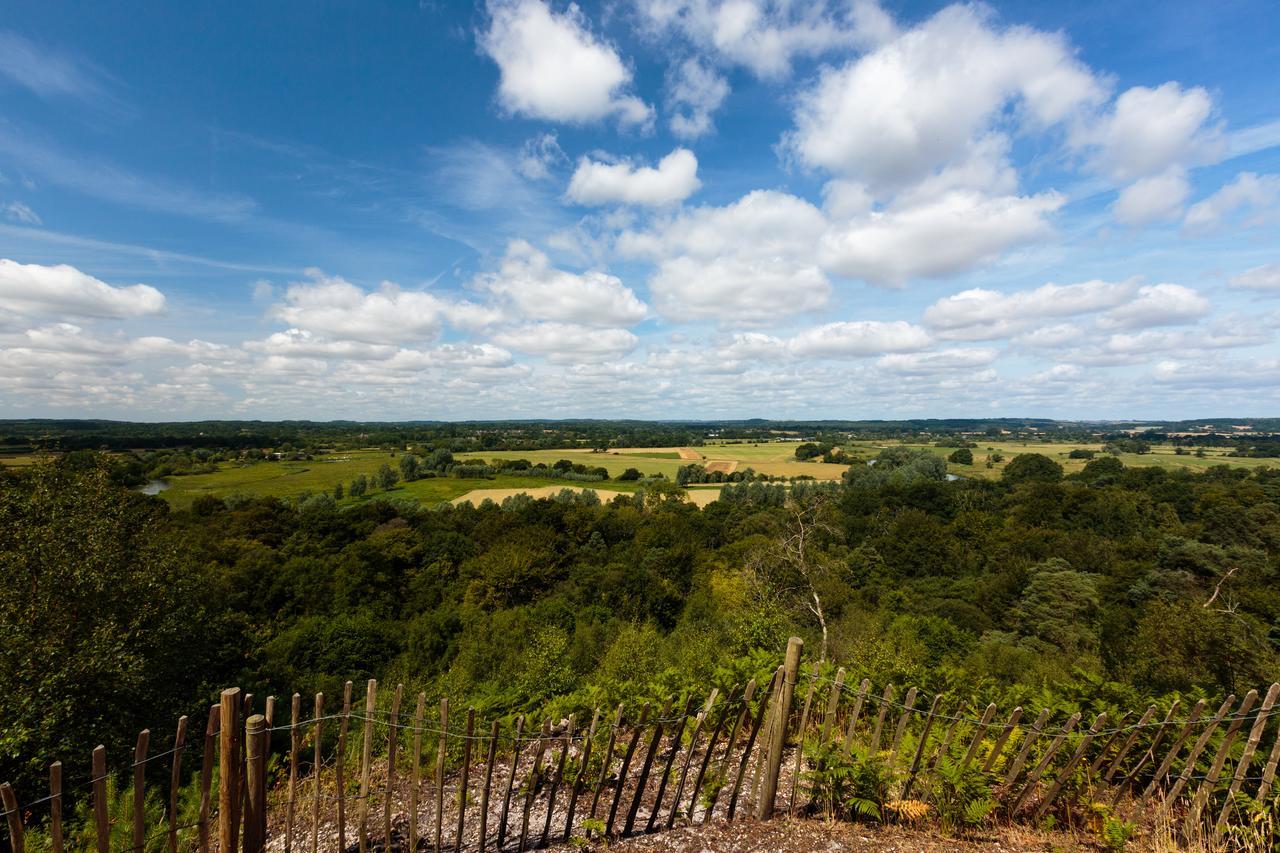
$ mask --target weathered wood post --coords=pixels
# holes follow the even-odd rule
[[[219,805],[218,812],[219,834],[219,851],[233,851],[237,849],[238,833],[237,810],[240,787],[239,773],[240,765],[236,738],[242,703],[240,689],[236,687],[223,690],[220,697],[219,770]]]
[[[798,675],[803,642],[801,638],[792,636],[788,642],[784,664],[783,674],[774,697],[775,701],[771,714],[776,724],[771,727],[763,785],[757,807],[757,818],[763,820],[770,819],[774,813],[779,777],[786,739],[788,719]]]
[[[243,836],[243,853],[261,853],[265,849],[267,817],[266,788],[264,770],[267,732],[265,715],[253,715],[247,719],[245,729],[246,759],[246,786],[247,792]]]
[[[9,783],[4,783],[0,788],[0,804],[2,804],[6,814],[10,835],[10,843],[13,853],[24,853],[25,847],[24,829],[21,811],[15,793]]]

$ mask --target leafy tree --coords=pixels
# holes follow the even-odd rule
[[[107,460],[92,460],[87,464],[42,463],[21,476],[0,474],[0,642],[0,776],[33,790],[51,757],[82,758],[100,741],[119,755],[140,729],[187,710],[183,703],[206,693],[227,670],[219,645],[220,614],[199,569],[184,562],[185,549],[167,533],[165,504],[111,484]]]
[[[333,496],[336,501],[341,501],[344,496],[344,485],[340,482],[333,487]]]
[[[399,473],[388,464],[383,463],[377,471],[374,478],[377,485],[381,488],[385,490],[391,489],[399,480]]]
[[[948,456],[948,461],[953,464],[972,465],[974,461],[972,451],[967,448],[961,448],[956,450]]]
[[[420,461],[417,456],[411,453],[406,453],[399,458],[399,466],[401,478],[406,482],[412,481],[418,478],[418,473],[420,465]]]
[[[1031,578],[1013,615],[1021,634],[1038,639],[1072,659],[1097,654],[1099,641],[1096,619],[1100,606],[1098,579],[1096,575],[1073,570],[1065,560],[1055,557],[1031,568]]]
[[[349,492],[352,497],[361,497],[367,492],[368,486],[368,480],[365,474],[359,474],[352,481],[349,488]]]
[[[631,467],[633,468],[628,468],[616,478],[620,481],[637,481],[642,477],[641,473],[638,469]]]
[[[1062,466],[1048,457],[1041,454],[1030,453],[1017,455],[1005,468],[1002,473],[1002,480],[1007,483],[1014,484],[1026,482],[1055,482],[1061,479],[1063,474]]]

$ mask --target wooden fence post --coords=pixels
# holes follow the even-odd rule
[[[655,805],[646,824],[646,832],[652,832],[660,813],[665,792],[675,762],[681,749],[683,733],[689,718],[696,706],[696,698],[690,697],[686,702],[683,711],[671,735],[670,742],[670,750],[663,769],[659,775],[659,783],[655,796]],[[672,809],[673,813],[677,804],[673,804]]]
[[[773,714],[777,722],[771,729],[762,789],[757,806],[757,817],[763,821],[773,817],[782,759],[785,747],[788,722],[804,641],[798,637],[791,637],[788,642],[784,664],[783,676],[776,695],[777,702]]]
[[[960,764],[960,773],[964,772],[972,761],[985,735],[986,730],[997,712],[997,708],[994,703],[990,703],[985,710],[983,715],[975,730],[969,746]]]
[[[718,696],[718,688],[713,688],[709,695],[705,705],[695,718],[694,725],[690,735],[690,741],[677,783],[671,807],[668,813],[666,828],[671,829],[678,813],[689,769],[691,765],[701,730],[707,716],[713,708]],[[677,742],[676,749],[680,748]]]
[[[1023,738],[1022,745],[1013,762],[1007,771],[1004,782],[1010,787],[1017,778],[1030,754],[1033,745],[1050,716],[1050,709],[1042,709],[1036,720]]]
[[[1098,733],[1106,723],[1107,716],[1105,712],[1097,715],[1088,733],[1082,738],[1075,751],[1059,771],[1058,777],[1042,801],[1035,814],[1035,819],[1038,823],[1067,782],[1076,765],[1086,753],[1090,745]]]
[[[982,769],[984,773],[990,772],[1011,735],[1021,718],[1023,711],[1022,706],[1015,706],[985,761]]]
[[[365,705],[361,766],[361,775],[359,791],[359,809],[358,850],[362,853],[368,850],[368,824],[371,777],[372,744],[374,715],[376,711],[376,700],[377,682],[375,678],[367,681]]]
[[[396,761],[397,757],[400,706],[402,701],[403,685],[398,683],[392,701],[388,732],[387,767],[385,777],[386,790],[384,797],[383,817],[384,831],[384,845],[389,849],[392,844],[392,805],[397,775]]]
[[[1207,745],[1212,735],[1235,702],[1235,697],[1233,693],[1224,702],[1195,743],[1187,757],[1183,772],[1176,781],[1164,799],[1164,804],[1168,805],[1175,800],[1194,772],[1194,767],[1199,756]]]
[[[804,738],[807,727],[821,665],[821,661],[815,661],[812,668],[803,708],[797,730],[797,739],[799,746],[795,753],[793,770],[788,799],[789,804],[788,811],[789,815],[794,813],[796,783],[801,771]],[[841,667],[836,678],[842,683],[845,671]],[[839,685],[833,685],[832,695],[835,696]]]
[[[523,715],[517,717],[513,739],[512,755],[509,774],[505,784],[503,802],[499,815],[497,846],[500,850],[505,843],[508,825],[508,816],[521,749],[521,740],[523,732],[525,719]],[[621,714],[621,705],[618,713]]]
[[[1050,764],[1055,755],[1073,731],[1083,715],[1076,711],[1068,720],[1042,756],[1040,761],[1028,775],[1019,795],[1015,799],[1009,810],[1011,816],[1016,814],[1025,800],[1035,788],[1039,780]]]
[[[186,734],[188,719],[186,715],[179,717],[175,738],[170,778],[170,797],[168,813],[168,840],[170,853],[177,853],[178,847],[178,832],[177,825],[178,796],[181,780],[182,758],[186,743]]]
[[[550,845],[552,823],[557,792],[562,780],[568,754],[573,743],[576,729],[576,717],[573,713],[568,718],[564,742],[557,761],[555,773],[550,788],[548,798],[547,813],[542,836],[539,845],[544,847]]]
[[[1136,742],[1143,729],[1154,716],[1157,711],[1157,705],[1151,705],[1134,726],[1128,737],[1122,745],[1104,773],[1102,779],[1105,784],[1109,784],[1115,773]]]
[[[532,803],[536,796],[542,769],[542,758],[545,753],[550,734],[550,719],[546,719],[543,725],[535,752],[534,762],[526,781],[526,789],[522,814],[518,850],[522,853],[526,848]]]
[[[94,750],[92,756],[92,793],[97,853],[110,853],[110,840],[106,782],[107,774],[105,747],[99,744]]]
[[[425,715],[426,693],[419,692],[414,717],[414,727],[412,745],[410,801],[410,813],[408,833],[409,845],[408,850],[417,852],[417,833],[419,805],[419,798],[422,743],[422,732]],[[483,849],[483,838],[481,838],[481,849]]]
[[[763,697],[758,705],[757,711],[746,741],[728,806],[728,819],[733,820],[743,780],[752,750],[759,733],[768,702],[767,698]],[[772,693],[774,686],[782,676],[784,666],[778,666],[765,692],[766,697]]]
[[[727,698],[718,717],[709,740],[690,796],[689,819],[691,823],[695,816],[698,798],[707,769],[714,754],[716,744],[728,715],[734,711],[737,692],[737,684],[731,687]]]
[[[493,775],[497,758],[497,747],[500,730],[499,720],[492,721],[486,760],[484,785],[482,791],[480,807],[480,823],[478,835],[478,849],[483,853],[486,846],[491,787]],[[416,850],[412,843],[409,850]]]
[[[1223,808],[1215,825],[1215,832],[1221,834],[1226,823],[1232,800],[1242,787],[1249,765],[1258,746],[1271,711],[1280,695],[1280,684],[1273,683],[1270,687],[1249,734],[1245,748],[1237,765]]]
[[[434,847],[435,853],[440,853],[442,846],[443,814],[445,774],[447,761],[447,745],[449,710],[449,703],[447,698],[441,698],[439,709],[440,726],[439,731],[436,768],[436,801],[434,835]]]
[[[322,757],[322,722],[324,707],[324,696],[323,692],[317,692],[314,697],[313,716],[314,720],[313,733],[314,743],[312,780],[313,784],[313,797],[311,838],[310,853],[318,853],[318,847],[321,806],[321,771],[323,766]]]
[[[918,695],[918,689],[912,686],[908,691],[904,700],[903,709],[890,744],[890,767],[896,767],[898,763],[898,748],[906,729]]]
[[[870,680],[864,678],[860,684],[856,697],[854,707],[851,713],[843,745],[843,751],[847,754],[851,751],[853,739],[855,734],[855,727],[871,687]]]
[[[900,799],[904,800],[909,799],[910,792],[918,773],[932,726],[942,699],[942,694],[936,694],[932,702],[921,733],[917,746]]]
[[[25,843],[24,830],[21,812],[16,796],[10,784],[6,782],[0,785],[0,802],[5,810],[10,834],[10,843],[13,853],[25,853]]]
[[[618,781],[606,823],[605,836],[611,838],[619,805],[626,783],[629,767],[644,727],[646,725],[651,708],[651,704],[647,702],[642,707],[641,713],[623,756],[619,771]]]
[[[719,764],[719,772],[721,776],[721,784],[713,789],[703,819],[703,824],[711,819],[720,792],[728,783],[728,773],[732,766],[732,757],[739,733],[745,723],[750,721],[750,711],[749,704],[754,696],[756,685],[755,679],[750,679],[747,684],[735,708],[727,708],[726,711],[732,711],[734,715],[724,755]]]
[[[133,848],[139,851],[144,850],[145,838],[145,775],[150,731],[145,729],[139,733],[135,748],[133,766]]]
[[[62,765],[60,761],[55,761],[50,766],[49,771],[50,803],[50,837],[52,849],[52,853],[63,853],[64,845],[62,822]]]
[[[1206,704],[1205,699],[1200,699],[1193,707],[1184,726],[1169,748],[1165,758],[1158,767],[1146,789],[1142,792],[1141,799],[1147,799],[1156,790],[1176,759],[1182,745],[1189,736],[1200,717]],[[1131,771],[1126,781],[1133,778],[1136,771]],[[1172,707],[1169,715],[1166,719],[1166,723],[1172,715]],[[1149,753],[1154,757],[1154,747]],[[1160,734],[1164,734],[1162,725]]]
[[[586,773],[599,720],[601,708],[596,706],[590,726],[584,742],[579,769],[572,783],[563,836],[562,843],[567,843],[570,837],[577,801]],[[495,722],[494,735],[496,740],[497,729]],[[488,780],[486,780],[486,794],[488,785]],[[653,815],[651,815],[650,825],[651,827]]]
[[[286,809],[285,853],[292,853],[296,806],[296,796],[298,772],[298,757],[300,746],[299,724],[301,716],[301,695],[295,691],[291,699],[289,770]],[[251,786],[257,782],[250,781]]]
[[[674,694],[668,697],[655,724],[654,732],[644,758],[636,789],[629,807],[623,829],[623,835],[628,837],[632,833],[649,775],[661,741],[665,719],[670,712],[676,698]],[[554,804],[554,789],[550,803]]]
[[[346,795],[345,762],[352,701],[353,681],[346,681],[344,685],[343,708],[340,722],[335,769],[335,784],[337,799],[336,809],[337,814],[339,850],[346,852],[346,822],[345,805]]]
[[[219,734],[221,708],[219,704],[210,705],[203,749],[200,782],[200,796],[199,815],[197,827],[199,849],[200,853],[210,853],[210,834],[209,816],[213,770],[215,754],[215,739]]]
[[[607,742],[601,773],[594,790],[589,817],[594,820],[604,783],[607,779],[614,752],[616,741],[617,733],[622,723],[624,711],[624,703],[620,703],[617,708],[615,716]]]
[[[267,814],[265,775],[265,743],[267,735],[265,715],[253,715],[248,718],[245,729],[247,801],[244,820],[243,845],[244,853],[261,853],[265,849]]]
[[[228,688],[221,693],[219,751],[219,851],[233,851],[237,850],[238,832],[237,812],[240,787],[239,771],[240,761],[237,745],[237,730],[240,724],[240,714],[242,702],[240,688]]]
[[[1245,719],[1256,702],[1258,695],[1256,690],[1250,690],[1224,736],[1211,764],[1210,769],[1193,799],[1193,804],[1188,814],[1188,823],[1198,822],[1204,807],[1208,802],[1223,768],[1230,749]],[[1266,699],[1274,700],[1274,696],[1269,692]],[[1269,706],[1263,708],[1263,715],[1269,710]]]
[[[454,847],[455,853],[460,853],[462,848],[468,795],[469,774],[472,750],[472,741],[474,732],[475,708],[468,708],[467,712],[464,736],[464,752],[457,795],[458,810],[456,832]]]

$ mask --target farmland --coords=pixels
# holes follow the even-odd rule
[[[176,507],[187,507],[197,498],[206,495],[221,497],[236,494],[257,496],[296,497],[306,494],[329,493],[339,483],[346,484],[359,475],[371,476],[381,464],[396,465],[399,457],[384,450],[358,450],[296,462],[222,463],[215,473],[170,477],[169,488],[159,493],[165,500]],[[380,497],[412,499],[427,505],[453,500],[477,488],[496,489],[532,489],[537,487],[570,485],[558,479],[500,475],[492,479],[438,477],[398,483],[389,490],[377,490],[361,499],[346,497],[343,502],[350,503]],[[607,487],[615,491],[634,491],[635,483],[609,483]]]

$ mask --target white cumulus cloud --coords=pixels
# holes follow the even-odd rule
[[[1203,200],[1195,204],[1188,209],[1184,222],[1185,227],[1191,231],[1209,231],[1220,225],[1235,212],[1250,209],[1264,211],[1280,203],[1280,175],[1269,174],[1261,175],[1250,172],[1242,172],[1234,179]]]
[[[504,330],[494,335],[493,342],[501,346],[544,357],[554,363],[578,363],[583,361],[615,359],[632,351],[639,345],[639,339],[626,329],[610,328],[596,328],[567,323],[545,322]]]
[[[786,193],[757,190],[724,207],[707,206],[685,211],[647,232],[624,232],[617,243],[623,255],[651,258],[658,266],[649,282],[650,293],[659,312],[672,319],[715,319],[726,325],[766,325],[780,318],[824,307],[831,289],[825,274],[814,261],[816,243],[826,223],[822,213],[809,202]]]
[[[310,270],[311,281],[292,284],[286,289],[283,300],[269,308],[269,315],[296,328],[312,332],[329,339],[358,341],[375,344],[400,343],[435,339],[446,323],[463,328],[478,328],[498,321],[502,316],[495,310],[469,302],[446,299],[428,292],[405,290],[387,281],[375,291],[368,291],[341,278],[324,276],[319,270]]]
[[[1228,284],[1232,289],[1271,292],[1280,291],[1280,264],[1267,264],[1251,268],[1229,279]]]
[[[616,277],[599,271],[590,271],[578,274],[561,270],[552,266],[547,256],[526,242],[517,240],[509,244],[506,254],[497,272],[480,276],[475,281],[476,288],[496,296],[510,305],[513,312],[522,319],[548,320],[592,326],[629,326],[644,320],[648,312],[645,304]]]
[[[497,63],[500,73],[498,100],[508,111],[532,118],[580,124],[617,116],[621,124],[642,125],[652,120],[652,108],[627,91],[633,75],[630,69],[612,46],[593,35],[582,13],[575,4],[556,14],[545,0],[497,0],[489,5],[489,28],[479,36],[480,47]]]
[[[930,200],[874,211],[833,223],[822,238],[819,257],[823,266],[833,272],[879,285],[896,286],[917,276],[936,277],[961,272],[993,259],[1008,248],[1040,239],[1052,231],[1047,216],[1060,208],[1066,200],[1059,193],[1047,192],[1032,196],[988,196],[973,190],[954,190]]]
[[[566,192],[567,198],[584,205],[622,204],[660,207],[683,201],[701,186],[697,176],[698,161],[694,153],[684,148],[677,148],[660,160],[656,167],[638,166],[628,162],[601,162],[585,156],[580,160]]]
[[[165,309],[165,296],[156,288],[143,284],[118,287],[110,285],[69,265],[23,264],[10,259],[0,259],[0,324],[7,315],[23,318],[119,319],[157,314]]]
[[[1184,170],[1179,167],[1173,167],[1162,173],[1141,179],[1123,189],[1119,194],[1115,203],[1114,210],[1117,221],[1127,225],[1145,225],[1155,222],[1175,219],[1181,215],[1185,201],[1190,193],[1190,187]]]
[[[1009,105],[1019,105],[1028,122],[1039,125],[1055,124],[1103,98],[1103,89],[1088,69],[1074,57],[1063,37],[1019,27],[998,30],[983,7],[952,5],[913,29],[843,66],[826,70],[812,88],[800,94],[794,128],[784,142],[802,163],[865,182],[876,188],[902,186],[924,179],[936,169],[963,157],[973,142],[993,129]]]

